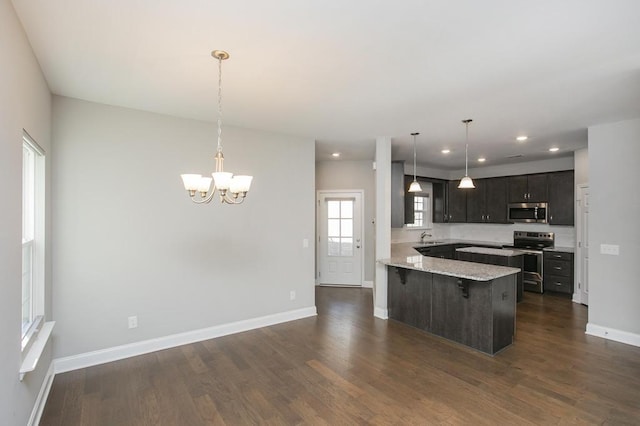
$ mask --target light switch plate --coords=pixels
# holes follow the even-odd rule
[[[611,255],[615,255],[615,256],[619,255],[619,245],[607,244],[601,244],[600,247],[600,253],[602,254]]]

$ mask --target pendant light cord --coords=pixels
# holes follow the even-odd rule
[[[414,157],[413,155],[414,163],[414,181],[416,181],[416,136],[414,133],[413,137],[414,141]]]
[[[465,123],[466,129],[466,137],[465,156],[465,176],[468,176],[468,128],[469,122]]]

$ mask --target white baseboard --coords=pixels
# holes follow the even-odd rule
[[[388,310],[383,308],[375,307],[374,308],[374,316],[381,319],[388,319]]]
[[[48,397],[53,381],[55,375],[54,368],[54,363],[53,360],[50,364],[33,407],[30,417],[27,424],[29,426],[37,426],[39,423]]]
[[[611,340],[627,344],[638,347],[640,347],[640,334],[637,334],[602,326],[596,325],[591,323],[587,323],[586,330],[586,334]]]
[[[316,306],[294,310],[265,316],[206,328],[162,337],[114,347],[80,354],[56,359],[54,361],[54,370],[56,374],[106,363],[144,354],[183,345],[228,335],[268,326],[317,315]]]
[[[362,287],[365,288],[373,288],[373,281],[363,281]]]

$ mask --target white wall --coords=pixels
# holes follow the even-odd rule
[[[45,149],[47,156],[46,172],[49,178],[51,108],[51,95],[26,37],[9,0],[0,0],[0,84],[0,197],[2,204],[0,211],[0,423],[10,425],[23,425],[27,423],[36,398],[51,360],[51,351],[46,349],[36,370],[26,376],[23,382],[18,381],[21,361],[21,229],[22,134],[24,129]],[[47,318],[51,318],[49,291],[44,299]],[[45,281],[50,284],[50,261],[46,258]],[[49,213],[50,200],[47,201],[46,213]],[[50,199],[48,186],[45,199]],[[45,239],[49,241],[49,227]]]
[[[640,197],[637,196],[640,173],[637,164],[640,157],[640,118],[616,123],[589,127],[589,148],[588,153],[590,202],[589,245],[589,280],[590,284],[589,307],[589,326],[598,326],[634,334],[636,341],[640,345],[640,287],[638,261],[640,257],[640,222],[637,215],[640,210]],[[600,244],[612,244],[619,245],[620,254],[616,256],[600,254]]]
[[[215,124],[108,106],[55,96],[53,104],[54,184],[54,310],[56,322],[54,355],[61,357],[282,312],[314,306],[314,252],[312,247],[303,249],[303,239],[314,239],[314,141],[223,126],[225,169],[240,174],[254,174],[254,181],[246,202],[239,206],[221,205],[216,201],[209,205],[192,205],[178,175],[185,172],[207,173],[213,170],[216,134]],[[127,330],[127,316],[138,315],[138,328]],[[290,290],[296,291],[296,301],[289,300]]]
[[[585,184],[589,182],[589,167],[588,152],[588,148],[583,148],[585,149],[578,150],[574,152],[574,160],[575,182],[576,185],[581,184]]]
[[[364,239],[365,243],[364,250],[364,269],[365,271],[364,280],[369,281],[374,281],[374,228],[373,220],[375,213],[375,174],[372,161],[350,161],[335,160],[331,161],[320,161],[316,163],[316,190],[364,189]]]

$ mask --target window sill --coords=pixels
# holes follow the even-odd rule
[[[22,381],[27,373],[35,370],[46,345],[51,335],[55,322],[54,320],[43,324],[41,329],[34,336],[34,340],[26,352],[20,368],[20,381]]]

